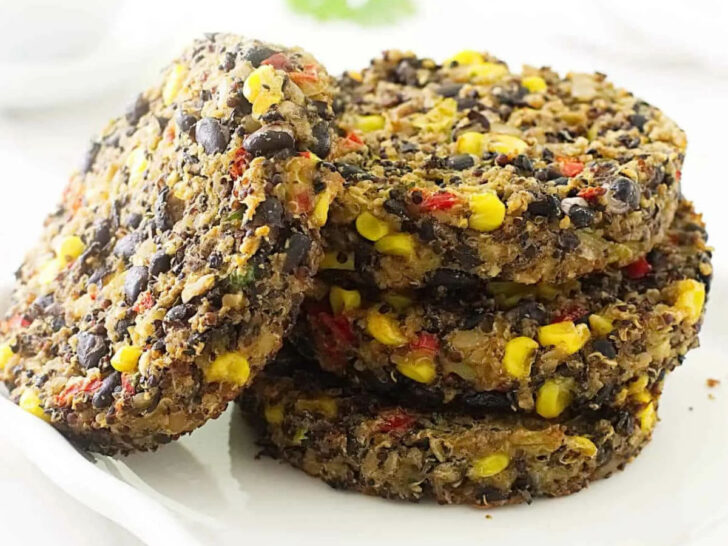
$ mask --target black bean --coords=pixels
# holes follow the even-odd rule
[[[518,154],[512,164],[524,173],[529,174],[533,172],[533,165],[531,161],[527,156],[523,154]]]
[[[223,126],[218,119],[207,117],[198,121],[195,126],[195,136],[197,143],[201,145],[207,154],[222,153],[226,148],[229,141],[229,132],[227,128]]]
[[[276,129],[268,127],[264,127],[254,132],[246,137],[243,143],[244,149],[254,156],[271,155],[283,150],[292,150],[295,146],[295,140],[290,130]]]
[[[129,269],[126,275],[124,286],[125,299],[128,305],[133,305],[140,293],[145,290],[148,284],[149,276],[147,267],[139,266],[134,266]]]
[[[116,387],[120,385],[121,374],[117,371],[114,371],[104,379],[101,386],[95,393],[92,399],[93,407],[98,409],[108,407],[112,404],[113,398],[113,393]]]
[[[357,181],[364,177],[368,177],[366,171],[355,165],[343,163],[337,163],[335,165],[339,173],[346,180],[352,180]]]
[[[569,182],[569,178],[561,176],[558,177],[552,180],[552,183],[556,186],[560,186],[567,185]]]
[[[409,141],[401,141],[399,147],[400,152],[402,153],[406,153],[415,152],[419,149],[417,145],[417,144],[414,143]]]
[[[236,57],[235,53],[229,51],[225,53],[221,67],[226,73],[233,69],[235,65]]]
[[[547,315],[545,307],[541,303],[534,301],[526,301],[507,311],[506,316],[511,322],[519,322],[525,319],[530,319],[542,325],[546,321]]]
[[[277,51],[261,44],[253,44],[245,49],[241,54],[242,59],[249,61],[253,66],[255,68],[259,67],[262,62],[278,52]]]
[[[640,114],[633,114],[628,117],[631,124],[636,127],[642,132],[647,121],[646,117]]]
[[[142,214],[135,212],[128,214],[126,221],[126,226],[132,229],[138,228],[143,218]]]
[[[179,322],[187,319],[192,316],[195,312],[195,306],[188,304],[181,304],[171,308],[166,314],[164,320],[170,322]]]
[[[511,403],[507,395],[504,393],[493,391],[483,391],[475,393],[463,395],[462,400],[463,404],[468,407],[481,409],[494,410],[507,410],[511,409]]]
[[[180,130],[185,133],[190,133],[195,126],[198,120],[196,116],[179,111],[175,117],[175,121]]]
[[[612,198],[618,202],[616,207],[612,207],[614,212],[625,212],[628,210],[635,210],[639,208],[640,198],[640,192],[637,184],[630,179],[625,177],[619,177],[610,184],[610,194]],[[620,202],[624,206],[619,206]]]
[[[543,181],[555,180],[561,177],[561,173],[559,169],[554,167],[548,167],[546,168],[540,168],[535,171],[535,176],[538,180]]]
[[[114,248],[114,254],[120,257],[127,259],[134,255],[137,246],[141,240],[141,234],[138,232],[134,232],[127,235],[118,241],[117,242]]]
[[[314,141],[311,147],[311,151],[317,156],[322,159],[327,157],[331,148],[331,142],[328,122],[322,121],[313,126],[312,130],[312,134]]]
[[[423,219],[419,224],[417,231],[418,236],[424,241],[427,242],[433,241],[436,238],[434,221],[431,219]]]
[[[590,226],[593,222],[595,217],[595,213],[591,208],[575,205],[569,209],[569,213],[568,215],[573,225],[577,228],[582,228]]]
[[[98,243],[102,247],[106,246],[110,242],[111,238],[110,222],[107,220],[103,220],[98,222],[95,226],[94,233],[92,238],[92,242]]]
[[[531,202],[528,206],[528,210],[532,215],[553,218],[559,217],[561,214],[561,210],[559,198],[557,196],[548,194],[550,195],[544,195],[541,199]]]
[[[430,274],[427,283],[430,286],[442,286],[453,289],[458,289],[475,288],[479,283],[478,278],[471,274],[465,272],[447,268],[439,268]]]
[[[77,337],[78,342],[76,350],[79,362],[86,369],[97,367],[100,361],[108,352],[104,337],[87,332],[80,332]]]
[[[617,352],[612,342],[605,338],[601,338],[593,341],[592,346],[593,350],[601,353],[607,358],[612,359],[616,358]]]
[[[168,213],[167,204],[167,199],[169,192],[169,186],[165,186],[160,192],[155,202],[154,209],[154,214],[155,226],[160,232],[165,232],[171,229],[173,225],[172,219]]]
[[[478,104],[478,99],[470,97],[460,97],[456,99],[458,111],[475,108]]]
[[[85,173],[89,172],[92,168],[99,151],[100,151],[101,145],[99,142],[93,142],[85,154],[81,166],[81,171]]]
[[[311,239],[306,235],[299,233],[293,233],[290,238],[286,250],[286,254],[283,266],[283,273],[290,273],[304,261],[311,247],[312,243]]]
[[[544,148],[542,151],[542,158],[546,163],[550,163],[554,161],[555,157],[553,151],[552,151],[548,148]]]
[[[580,244],[580,240],[578,236],[572,231],[565,231],[560,234],[558,240],[558,244],[559,248],[566,251],[570,251],[576,249]]]
[[[284,212],[282,204],[277,199],[270,197],[257,206],[253,220],[254,225],[268,225],[274,227],[279,227],[283,225],[283,218]]]
[[[474,166],[474,161],[473,157],[469,154],[457,154],[459,155],[449,156],[446,163],[447,167],[453,170],[464,170]]]
[[[127,122],[132,126],[136,126],[139,121],[145,114],[149,112],[149,103],[145,97],[140,94],[133,103],[128,106],[125,115]]]
[[[383,204],[383,208],[388,212],[403,218],[407,218],[409,216],[406,204],[404,200],[398,195],[394,192],[390,192],[390,196]]]
[[[615,429],[621,434],[626,435],[630,435],[633,433],[635,424],[634,419],[631,413],[626,410],[618,412],[617,421],[615,424]]]
[[[155,277],[161,273],[165,273],[170,270],[171,266],[171,256],[167,254],[163,251],[159,251],[154,254],[150,260],[148,271],[150,276]]]
[[[463,84],[452,83],[450,84],[446,84],[442,85],[435,90],[440,95],[444,97],[453,97],[457,96],[460,90],[463,86]]]

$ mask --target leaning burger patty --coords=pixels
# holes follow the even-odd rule
[[[301,298],[323,255],[318,231],[327,219],[329,204],[342,185],[340,175],[315,158],[327,156],[331,145],[333,83],[321,65],[306,52],[224,34],[214,34],[198,40],[165,70],[160,82],[139,95],[124,115],[110,122],[90,148],[82,170],[71,177],[58,210],[48,217],[41,239],[20,267],[12,306],[0,327],[0,373],[18,405],[45,419],[83,446],[106,453],[154,448],[215,418],[277,351],[298,310]]]

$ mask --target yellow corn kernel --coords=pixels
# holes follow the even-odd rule
[[[588,438],[584,436],[571,436],[566,438],[567,445],[571,448],[588,457],[592,458],[597,455],[598,450],[595,444]]]
[[[678,296],[675,303],[675,307],[684,312],[689,323],[694,323],[698,321],[701,316],[706,297],[705,286],[704,284],[693,279],[686,279],[678,282],[677,285]]]
[[[330,190],[324,190],[317,195],[315,199],[312,215],[312,221],[315,226],[321,227],[325,225],[328,218],[328,214],[332,197]]]
[[[0,345],[0,371],[4,369],[14,355],[14,353],[12,349],[8,343]]]
[[[271,91],[275,91],[275,89],[271,88],[271,84],[275,82],[276,76],[274,67],[270,65],[262,65],[255,69],[246,79],[243,86],[243,94],[248,101],[253,103],[264,90],[264,86],[268,86]]]
[[[120,372],[132,372],[137,370],[138,362],[143,352],[140,347],[132,346],[123,346],[114,355],[111,360],[111,364],[113,368]]]
[[[361,73],[362,72],[354,71],[346,71],[345,74],[347,76],[351,79],[352,79],[358,82],[362,82],[363,81],[363,77]]]
[[[522,79],[521,84],[531,93],[536,93],[544,91],[547,89],[547,83],[542,77],[538,76],[529,76]]]
[[[332,418],[336,417],[338,413],[338,409],[336,400],[328,396],[320,396],[310,399],[301,399],[297,400],[295,406],[298,411],[307,411],[324,415],[325,417]]]
[[[510,457],[504,453],[497,453],[474,460],[471,472],[471,476],[476,479],[483,478],[487,478],[498,474],[506,469],[510,463]]]
[[[243,87],[243,94],[252,104],[252,112],[255,117],[258,117],[265,113],[271,106],[280,102],[283,100],[282,85],[283,82],[281,77],[277,75],[275,69],[270,65],[262,65],[251,73],[245,81]]]
[[[408,340],[402,332],[396,320],[389,315],[383,314],[372,308],[367,315],[367,323],[366,325],[368,333],[375,339],[384,345],[393,346],[401,346],[406,344]]]
[[[423,114],[420,113],[412,115],[411,120],[412,125],[424,131],[435,132],[449,132],[452,126],[457,110],[457,101],[452,98],[446,98],[438,103],[437,105]]]
[[[643,408],[638,411],[636,415],[640,423],[640,429],[644,432],[648,432],[653,429],[656,423],[657,419],[657,415],[654,404],[652,401]]]
[[[299,427],[296,431],[291,440],[292,445],[301,445],[303,441],[307,438],[308,433],[308,429],[303,427]]]
[[[370,213],[366,211],[358,215],[356,219],[355,224],[358,233],[365,238],[371,241],[375,242],[387,235],[390,231],[390,227],[388,223],[379,219]]]
[[[464,50],[459,52],[451,58],[447,60],[445,64],[450,64],[454,62],[460,65],[470,65],[477,64],[485,62],[484,57],[479,53],[473,50]]]
[[[219,355],[215,358],[204,371],[205,379],[208,382],[230,383],[237,386],[241,386],[246,383],[250,375],[250,368],[248,360],[243,355],[238,352],[230,352]]]
[[[436,366],[432,355],[421,351],[413,351],[403,356],[393,357],[398,371],[403,375],[417,382],[427,384],[431,383],[436,378]]]
[[[472,131],[468,131],[460,134],[456,142],[456,148],[458,153],[463,154],[471,154],[480,157],[486,149],[486,138],[484,134]]]
[[[627,388],[627,393],[631,396],[645,391],[649,382],[649,377],[645,374],[630,382]]]
[[[385,125],[385,120],[384,116],[378,115],[362,115],[356,116],[355,125],[356,123],[356,128],[364,132],[370,132],[378,130],[383,129]]]
[[[164,104],[168,106],[172,103],[178,94],[187,75],[188,71],[186,66],[178,63],[174,65],[168,77],[162,92]]]
[[[652,401],[652,396],[649,391],[645,390],[634,394],[630,398],[637,403],[644,404],[648,403]]]
[[[374,247],[378,252],[389,255],[408,257],[412,256],[415,251],[415,245],[414,240],[411,234],[401,233],[397,233],[384,236],[375,243]]]
[[[41,267],[38,275],[38,279],[40,283],[46,285],[51,283],[55,280],[63,266],[62,262],[59,259],[55,258],[48,261]]]
[[[57,257],[60,262],[67,265],[80,256],[85,249],[85,245],[79,236],[69,236],[62,240],[57,250]]]
[[[506,155],[512,157],[524,153],[528,146],[528,144],[518,137],[506,134],[488,134],[487,139],[487,149],[492,152]]]
[[[275,405],[266,405],[264,411],[264,415],[266,422],[272,425],[279,425],[283,422],[284,418],[284,409],[282,404],[277,404]]]
[[[138,186],[143,179],[143,176],[148,166],[145,150],[141,147],[137,147],[132,150],[127,157],[126,164],[129,170],[129,184],[131,188]]]
[[[613,321],[602,315],[596,314],[591,314],[588,318],[589,324],[592,331],[598,336],[605,336],[611,332],[614,328]]]
[[[500,227],[505,219],[506,207],[494,193],[485,193],[471,196],[469,202],[471,213],[469,220],[469,227],[477,231],[484,232],[492,231]]]
[[[412,298],[404,294],[397,292],[387,292],[382,296],[384,301],[393,307],[396,311],[400,312],[406,309],[411,306],[413,302]]]
[[[522,336],[509,340],[506,344],[504,356],[502,360],[502,364],[506,372],[512,376],[521,379],[529,376],[530,374],[533,355],[539,346],[536,341],[528,337]]]
[[[332,286],[329,293],[329,300],[331,307],[335,314],[339,314],[343,312],[358,309],[361,305],[361,293],[357,290],[347,290],[337,286]]]
[[[545,418],[554,418],[558,416],[570,405],[573,398],[572,390],[573,386],[573,380],[569,378],[558,378],[548,380],[540,387],[537,393],[536,410],[539,415]]]
[[[320,266],[320,270],[341,270],[354,271],[355,269],[354,253],[347,253],[332,251],[325,253],[324,258]],[[345,257],[345,261],[340,261],[340,257]]]
[[[588,327],[584,324],[575,325],[573,321],[563,321],[540,327],[538,331],[538,341],[543,346],[556,346],[568,355],[575,353],[583,347],[590,338],[590,332]]]
[[[488,62],[469,66],[468,71],[468,75],[475,84],[488,84],[496,82],[508,74],[508,68],[503,64]]]
[[[21,396],[18,403],[19,407],[35,416],[48,422],[50,420],[49,416],[45,413],[40,399],[37,393],[33,390],[25,390]]]

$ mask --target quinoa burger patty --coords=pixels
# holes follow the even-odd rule
[[[511,73],[500,60],[471,51],[462,52],[441,65],[410,53],[388,51],[360,73],[347,72],[341,79],[337,121],[339,133],[331,158],[346,180],[346,188],[332,209],[332,221],[324,231],[328,254],[323,268],[356,270],[366,282],[384,288],[407,288],[430,282],[441,268],[455,269],[487,279],[494,277],[521,283],[562,282],[612,266],[624,266],[647,254],[670,226],[678,201],[680,174],[686,143],[685,134],[659,110],[609,82],[603,74],[567,74],[564,78],[548,68],[525,67],[521,74]]]
[[[19,406],[48,421],[84,447],[104,453],[154,448],[217,417],[279,348],[322,257],[319,229],[326,222],[329,204],[343,183],[339,174],[320,161],[331,151],[333,82],[321,65],[306,52],[225,34],[212,34],[196,41],[164,71],[161,81],[138,96],[124,115],[110,122],[89,150],[82,169],[71,177],[58,209],[48,217],[41,240],[21,265],[11,307],[0,327],[0,374]]]
[[[558,285],[545,284],[523,285],[508,281],[487,281],[451,272],[444,283],[414,291],[378,291],[356,284],[344,271],[324,271],[309,301],[305,304],[293,339],[301,352],[315,358],[325,370],[343,376],[375,392],[417,397],[433,405],[450,403],[494,409],[510,409],[537,413],[552,418],[563,411],[621,404],[626,396],[638,396],[681,362],[688,350],[696,346],[712,270],[704,225],[689,203],[683,200],[666,238],[645,257],[626,267],[592,275]]]
[[[537,496],[562,496],[578,491],[594,480],[606,477],[629,462],[649,440],[656,421],[656,400],[631,402],[615,412],[589,414],[556,422],[530,416],[489,413],[483,415],[417,410],[338,385],[321,372],[311,374],[298,370],[288,376],[278,375],[267,369],[241,398],[241,409],[259,431],[264,452],[283,460],[338,489],[349,489],[388,498],[415,501],[431,497],[441,503],[459,503],[489,507],[526,502]]]

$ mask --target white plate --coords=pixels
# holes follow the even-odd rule
[[[113,520],[149,544],[254,544],[251,539],[264,539],[270,544],[410,544],[471,544],[496,541],[500,544],[529,544],[536,540],[539,546],[590,545],[652,546],[721,545],[728,542],[728,416],[728,377],[721,334],[728,316],[728,293],[723,276],[715,281],[700,349],[691,352],[684,366],[669,377],[661,406],[661,419],[652,442],[627,469],[568,498],[537,500],[530,506],[519,506],[487,511],[466,507],[400,503],[336,491],[302,473],[270,459],[255,460],[256,446],[236,407],[188,437],[152,453],[136,454],[119,460],[80,453],[48,425],[23,412],[0,395],[0,431],[19,446],[48,477],[75,498]],[[709,390],[706,378],[721,378],[722,386]]]

